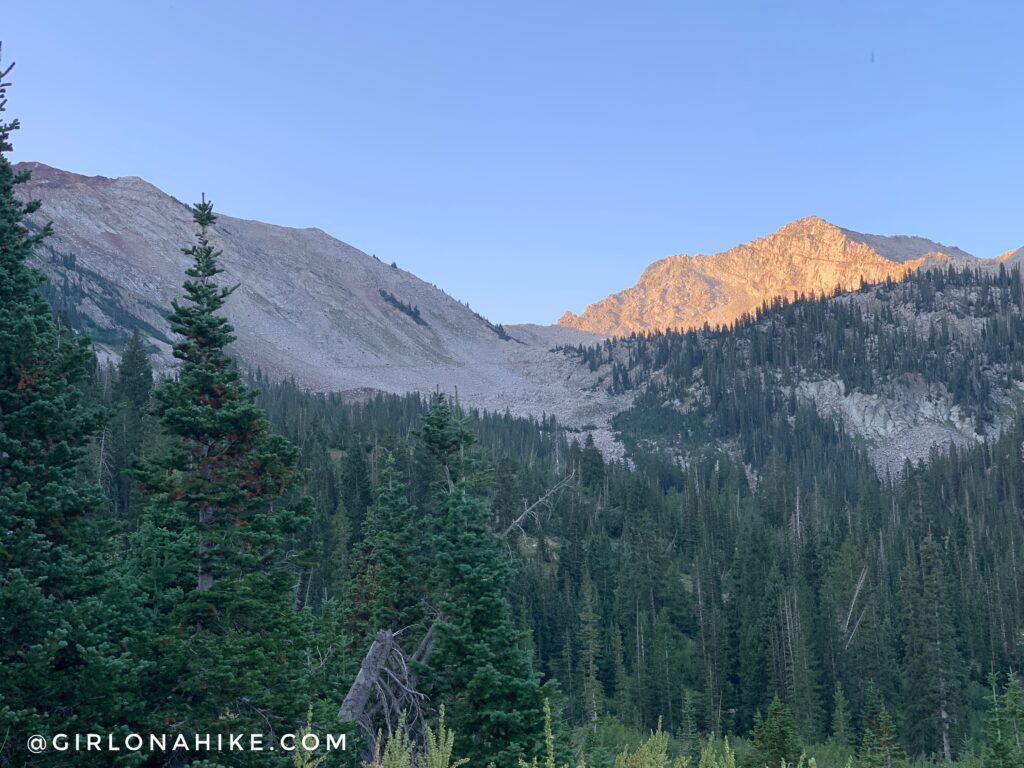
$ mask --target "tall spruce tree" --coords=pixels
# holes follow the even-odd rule
[[[990,702],[986,732],[986,742],[981,753],[981,765],[985,768],[1019,768],[1022,762],[1021,756],[1012,740],[1012,732],[1004,696],[1000,693],[997,676],[993,674],[989,676]]]
[[[832,742],[845,749],[849,749],[853,743],[853,734],[851,714],[841,685],[837,680],[834,691],[830,735]]]
[[[110,425],[110,458],[112,469],[111,493],[117,513],[131,522],[136,522],[141,501],[136,480],[132,473],[132,466],[145,456],[148,414],[147,410],[153,386],[153,371],[144,347],[141,335],[136,327],[133,332],[123,352],[117,370],[117,380],[114,395],[117,408]]]
[[[902,574],[902,599],[904,603],[904,621],[903,634],[905,649],[903,664],[905,707],[908,745],[914,753],[939,755],[948,762],[953,760],[953,751],[959,740],[961,709],[960,700],[963,681],[963,664],[957,644],[950,605],[944,553],[941,544],[929,533],[921,544],[917,558],[909,561]]]
[[[39,201],[19,202],[14,191],[30,177],[29,171],[15,172],[7,157],[18,121],[0,121],[0,765],[71,765],[78,757],[62,753],[34,757],[25,752],[25,740],[31,733],[49,737],[54,733],[79,731],[108,732],[115,724],[133,721],[134,662],[126,648],[119,602],[116,575],[110,571],[109,529],[98,514],[99,488],[77,478],[79,465],[88,441],[100,423],[97,414],[83,406],[82,387],[90,350],[87,338],[76,338],[54,321],[50,308],[37,292],[43,277],[26,264],[33,250],[50,234],[49,226],[30,232],[27,217],[40,209]],[[6,104],[8,66],[0,75],[0,115]]]
[[[234,289],[217,284],[219,253],[210,240],[210,228],[215,222],[212,204],[204,200],[194,207],[193,218],[198,228],[197,243],[183,251],[194,259],[184,284],[185,302],[174,302],[170,322],[179,338],[173,349],[182,366],[176,378],[165,380],[153,394],[154,409],[173,445],[168,459],[150,464],[144,482],[150,498],[144,523],[135,541],[140,578],[149,588],[160,631],[153,651],[161,661],[154,687],[163,693],[154,704],[159,718],[183,733],[250,730],[270,734],[295,728],[314,695],[307,687],[305,657],[308,637],[293,608],[297,566],[296,535],[308,517],[308,500],[289,493],[299,479],[295,451],[283,438],[269,432],[265,414],[254,402],[255,393],[244,385],[225,348],[234,338],[232,326],[219,312]]]
[[[349,609],[352,616],[354,641],[367,644],[378,631],[405,629],[422,621],[425,595],[421,538],[415,509],[408,501],[405,487],[392,454],[388,454],[381,470],[380,481],[374,491],[374,501],[367,511],[364,527],[364,539],[357,577],[352,581],[356,592],[350,601]]]
[[[118,395],[136,409],[141,409],[148,405],[153,386],[153,369],[146,353],[144,344],[139,329],[135,328],[132,333],[121,357],[118,367],[118,379],[117,383]]]
[[[434,582],[442,618],[432,664],[436,673],[436,700],[447,705],[451,724],[457,735],[457,752],[482,766],[493,760],[499,765],[514,765],[521,755],[528,759],[538,754],[543,742],[542,691],[520,635],[514,626],[506,593],[511,581],[506,552],[491,530],[489,513],[483,503],[468,494],[462,481],[444,498]]]
[[[19,202],[14,189],[30,179],[30,171],[15,172],[5,155],[11,151],[10,134],[19,127],[18,120],[0,124],[0,502],[3,524],[4,566],[39,584],[46,582],[45,592],[53,598],[75,587],[79,575],[64,568],[77,532],[74,525],[98,502],[97,487],[76,485],[74,476],[85,445],[100,423],[96,414],[83,407],[81,387],[90,351],[87,339],[76,338],[57,325],[47,304],[36,292],[44,277],[26,263],[33,249],[52,233],[49,226],[30,234],[26,218],[40,208],[39,201]],[[0,86],[0,114],[7,87]]]
[[[583,703],[583,717],[595,734],[598,722],[604,707],[604,691],[598,676],[601,648],[600,616],[596,602],[596,591],[590,577],[589,572],[585,571],[583,577],[581,604],[578,617],[579,621],[579,675],[581,680]]]
[[[893,768],[905,759],[905,753],[898,739],[893,721],[874,683],[869,683],[865,695],[865,709],[863,715],[863,731],[861,745],[858,755],[858,764],[864,768]]]
[[[440,481],[435,483],[434,536],[433,600],[440,615],[435,649],[431,661],[434,700],[446,706],[450,723],[456,734],[456,753],[478,764],[515,765],[520,757],[530,759],[542,753],[544,742],[543,692],[520,632],[515,628],[507,595],[512,580],[507,550],[491,528],[491,515],[485,504],[472,493],[465,473],[470,461],[466,454],[470,437],[458,412],[444,397],[436,396],[419,433],[428,453],[439,466]]]
[[[757,753],[758,764],[772,768],[779,765],[787,766],[796,763],[801,753],[801,746],[793,716],[789,709],[775,696],[769,705],[764,715],[757,714],[753,731],[754,741]]]

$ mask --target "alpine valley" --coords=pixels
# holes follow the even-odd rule
[[[0,735],[0,766],[94,764],[20,753],[25,733],[167,733],[349,734],[351,750],[334,764],[395,768],[483,767],[708,768],[892,768],[954,761],[968,768],[1017,768],[1024,763],[1024,469],[1024,248],[986,259],[920,237],[863,235],[811,216],[718,255],[672,256],[650,264],[637,283],[549,326],[495,324],[438,288],[315,229],[293,229],[226,216],[206,201],[188,207],[139,178],[86,177],[33,162],[13,167],[0,156]],[[188,755],[122,755],[125,765],[221,765],[208,746]],[[320,765],[306,750],[246,756],[245,766]],[[0,154],[10,151],[8,124],[0,127]]]
[[[214,232],[226,281],[240,289],[225,309],[238,334],[233,353],[274,380],[291,380],[300,388],[364,399],[375,391],[393,393],[447,391],[473,407],[528,417],[554,416],[567,429],[589,432],[606,455],[621,458],[624,444],[614,436],[612,417],[628,409],[640,389],[652,398],[651,361],[638,359],[630,336],[730,327],[755,315],[767,304],[802,297],[835,296],[827,304],[829,314],[854,306],[874,334],[911,332],[925,340],[937,328],[953,335],[955,345],[972,346],[983,334],[986,308],[974,310],[968,289],[940,291],[923,315],[913,282],[896,291],[885,285],[926,270],[977,270],[993,275],[1024,260],[1024,248],[987,260],[921,237],[863,235],[810,216],[784,226],[776,233],[712,256],[670,256],[650,264],[635,286],[590,305],[579,317],[567,311],[555,326],[495,325],[440,289],[316,229],[292,229],[220,215]],[[31,221],[37,228],[52,220],[55,232],[36,253],[35,263],[47,276],[46,297],[74,328],[88,332],[102,357],[116,360],[132,329],[142,329],[158,371],[174,366],[167,312],[188,261],[180,246],[191,234],[190,208],[137,177],[88,177],[29,162],[32,178],[23,193],[43,200],[44,207]],[[862,440],[880,469],[897,469],[904,459],[922,459],[933,446],[972,444],[995,431],[1015,406],[1018,382],[989,367],[971,373],[984,379],[986,394],[982,421],[946,381],[933,380],[910,364],[894,371],[876,361],[870,387],[851,382],[832,365],[808,359],[785,377],[762,376],[767,386],[807,401]],[[698,373],[680,402],[706,405],[707,388]],[[702,331],[691,337],[698,346],[731,336]],[[579,355],[568,351],[598,345],[603,351],[580,364]],[[966,348],[956,352],[966,367],[978,362]]]

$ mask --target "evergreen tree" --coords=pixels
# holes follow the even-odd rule
[[[115,393],[117,409],[110,426],[110,449],[112,470],[111,493],[116,511],[131,522],[136,519],[141,500],[132,466],[144,458],[149,417],[146,412],[153,385],[153,370],[145,351],[139,331],[135,329],[126,346],[118,366]]]
[[[1020,759],[1024,759],[1024,693],[1019,675],[1015,672],[1009,672],[1003,695],[1003,709],[1005,714],[1004,721],[1007,732],[1007,738]]]
[[[669,734],[663,731],[660,722],[657,729],[646,738],[633,750],[626,748],[615,759],[614,768],[686,768],[688,762],[686,758],[678,758],[670,759],[668,754],[669,740]]]
[[[795,765],[802,752],[793,716],[777,696],[772,699],[763,717],[758,713],[753,732],[754,742],[757,753],[758,764],[771,768],[778,765]]]
[[[588,573],[584,573],[583,590],[579,615],[580,672],[585,720],[590,723],[592,731],[596,732],[598,720],[603,710],[603,691],[598,676],[598,672],[601,635],[596,603],[596,592]]]
[[[26,735],[81,731],[108,732],[115,723],[131,722],[138,713],[132,695],[136,665],[123,645],[124,618],[117,613],[131,608],[119,598],[119,583],[110,570],[109,528],[97,516],[99,487],[77,480],[79,465],[88,441],[100,422],[83,404],[82,385],[90,349],[86,338],[75,338],[55,323],[49,307],[37,292],[42,276],[26,264],[31,253],[50,233],[49,226],[30,234],[28,216],[40,209],[39,201],[19,202],[14,190],[29,179],[29,172],[15,172],[8,159],[11,133],[19,127],[16,121],[0,122],[0,735],[0,765],[73,764],[77,757],[65,754],[34,758],[23,751]],[[5,110],[8,68],[0,73],[0,116]]]
[[[928,533],[921,545],[917,562],[911,560],[903,571],[904,631],[905,654],[903,668],[906,703],[908,744],[914,752],[941,755],[947,762],[952,761],[954,744],[958,741],[963,662],[958,649],[947,592],[945,553],[932,535]]]
[[[678,738],[682,746],[684,754],[694,760],[699,757],[700,747],[700,735],[696,720],[696,708],[693,701],[693,696],[689,691],[685,691],[683,695],[681,705],[680,726],[678,732]]]
[[[173,349],[182,366],[176,378],[165,380],[154,394],[154,409],[173,445],[168,459],[150,463],[145,479],[150,498],[143,527],[135,538],[135,556],[140,580],[149,587],[154,620],[160,628],[152,651],[161,663],[152,687],[161,692],[155,704],[158,717],[186,734],[248,730],[265,733],[300,722],[312,695],[304,680],[307,634],[293,609],[295,574],[294,538],[308,516],[308,499],[290,499],[289,491],[299,479],[295,453],[282,437],[270,433],[264,412],[254,404],[254,392],[245,386],[225,349],[234,338],[232,327],[219,311],[234,289],[217,285],[219,253],[210,241],[210,228],[216,220],[211,203],[204,201],[194,207],[193,219],[198,227],[197,243],[183,251],[194,259],[184,286],[186,303],[174,302],[170,322],[179,339]]]
[[[1000,693],[997,676],[989,675],[990,698],[990,707],[986,731],[986,741],[981,754],[981,764],[983,768],[1020,768],[1024,763],[1024,756],[1018,748],[1014,738],[1011,710],[1012,704],[1007,701],[1006,695]]]
[[[373,499],[372,488],[366,458],[366,451],[362,445],[351,445],[346,452],[341,474],[342,498],[348,521],[351,527],[349,539],[354,544],[361,542],[364,535],[363,526],[368,509]]]
[[[396,467],[393,455],[389,454],[385,459],[374,501],[368,511],[364,527],[364,543],[361,570],[357,578],[358,599],[356,636],[367,642],[381,629],[399,630],[420,622],[423,617],[424,586],[423,572],[426,565],[420,555],[421,537],[414,509],[406,498],[404,485]]]
[[[467,421],[455,404],[438,391],[433,395],[429,409],[423,418],[417,437],[428,458],[424,473],[436,483],[443,483],[451,487],[460,479],[467,478],[475,466],[469,451],[475,440],[467,425]]]
[[[604,460],[600,451],[595,445],[592,433],[588,433],[582,449],[580,465],[581,481],[585,486],[593,488],[599,487],[603,481],[605,472]]]
[[[844,748],[850,748],[853,744],[853,735],[851,716],[841,684],[837,680],[834,692],[830,739],[836,744]]]
[[[133,407],[140,410],[148,405],[153,385],[153,370],[144,346],[139,329],[135,328],[122,354],[118,367],[118,395]]]
[[[615,626],[610,631],[610,642],[613,666],[613,682],[614,686],[613,707],[614,714],[624,722],[631,723],[636,721],[637,713],[634,678],[627,669],[621,627]]]
[[[419,434],[430,454],[440,464],[442,481],[435,498],[438,529],[434,538],[435,563],[432,582],[437,610],[440,615],[435,649],[431,660],[434,701],[445,703],[456,738],[456,752],[477,764],[514,765],[520,757],[527,759],[540,755],[543,747],[543,694],[520,632],[515,629],[507,596],[511,575],[505,547],[490,528],[490,514],[484,503],[471,494],[464,472],[467,464],[464,423],[446,400],[436,396]]]
[[[489,515],[483,503],[469,496],[462,480],[443,501],[444,517],[437,547],[437,563],[433,582],[438,591],[438,606],[443,617],[432,662],[436,675],[436,699],[447,704],[453,728],[458,736],[458,752],[483,766],[492,759],[500,765],[514,764],[519,756],[529,758],[538,753],[542,731],[542,692],[519,633],[514,627],[506,594],[510,575],[502,546],[489,527]]]
[[[861,745],[858,755],[859,768],[891,768],[905,760],[905,754],[898,740],[895,727],[891,717],[875,686],[869,683],[866,695],[866,703],[863,718],[863,733]]]

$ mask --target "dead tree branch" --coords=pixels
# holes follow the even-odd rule
[[[570,484],[573,479],[575,474],[574,470],[551,488],[529,506],[526,506],[524,500],[524,512],[514,519],[505,530],[502,534],[502,538],[506,538],[515,530],[525,533],[522,527],[526,520],[531,518],[536,521],[539,509],[548,506],[549,501],[552,497]]]

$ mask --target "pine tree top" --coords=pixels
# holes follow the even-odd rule
[[[193,259],[193,264],[185,271],[188,278],[184,284],[186,305],[174,300],[169,318],[172,330],[183,338],[174,344],[174,356],[184,361],[196,363],[210,363],[218,367],[224,364],[224,348],[235,339],[233,327],[227,319],[217,314],[231,294],[237,289],[238,285],[227,287],[218,285],[213,279],[224,270],[218,265],[222,251],[215,248],[210,239],[208,228],[216,221],[212,201],[207,201],[204,195],[201,201],[193,206],[193,221],[199,227],[195,243],[181,251]]]

